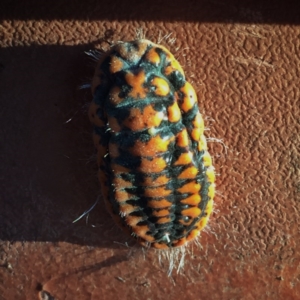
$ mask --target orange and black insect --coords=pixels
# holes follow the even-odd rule
[[[92,83],[93,100],[89,110],[89,117],[94,126],[94,141],[97,149],[98,173],[101,186],[101,192],[109,211],[118,224],[139,240],[143,244],[159,249],[164,249],[181,246],[197,237],[201,229],[205,226],[212,211],[215,188],[214,184],[215,178],[211,157],[207,151],[203,119],[199,111],[196,94],[190,83],[186,81],[184,73],[179,63],[169,51],[164,47],[143,39],[134,41],[116,44],[99,59]]]

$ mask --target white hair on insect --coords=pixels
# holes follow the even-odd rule
[[[210,137],[205,139],[207,139],[207,142],[213,142],[220,143],[223,147],[225,151],[226,156],[227,154],[228,146],[226,145],[222,139],[214,138],[215,137]]]
[[[135,31],[136,38],[139,40],[142,39],[146,39],[146,35],[143,29],[144,28],[137,28]]]
[[[94,62],[98,62],[99,58],[100,59],[104,52],[103,50],[91,50],[83,52],[90,57]]]
[[[166,42],[167,43],[171,45],[175,45],[174,44],[176,40],[176,38],[175,37],[171,37],[172,33],[168,33],[162,36],[162,34],[160,30],[159,33],[157,40],[157,44],[161,44],[161,43],[164,39]],[[146,34],[143,28],[137,28],[135,31],[136,39],[139,40],[147,39]]]
[[[166,34],[163,36],[161,36],[161,32],[160,30],[157,43],[160,44],[162,44],[160,43],[164,40],[171,44],[175,44],[174,43],[176,40],[176,38],[171,38],[169,37],[173,34],[171,33]]]
[[[77,222],[85,216],[87,215],[88,218],[88,215],[95,207],[99,201],[100,197],[101,196],[98,196],[96,202],[88,209],[84,212],[77,218],[72,222],[73,224]]]
[[[166,249],[168,250],[155,250],[158,252],[158,256],[159,264],[161,265],[163,264],[163,260],[166,260],[168,263],[168,271],[167,273],[169,277],[170,277],[174,269],[176,268],[177,275],[181,271],[182,271],[184,267],[185,259],[187,248],[186,246],[181,246],[181,247]]]
[[[98,62],[101,57],[105,52],[105,51],[101,49],[99,50],[89,50],[84,52],[86,55],[90,57],[93,63],[93,68],[95,62]],[[88,82],[84,83],[78,87],[79,90],[88,89],[90,89],[92,85],[90,84],[92,83]]]

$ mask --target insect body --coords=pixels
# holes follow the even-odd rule
[[[186,81],[184,73],[179,63],[168,50],[147,40],[138,40],[115,45],[99,59],[92,84],[92,90],[94,97],[89,110],[89,117],[94,126],[94,140],[97,151],[101,191],[108,210],[121,227],[129,232],[143,244],[159,249],[164,249],[181,246],[194,239],[206,224],[213,208],[214,186],[215,177],[210,155],[207,151],[203,120],[198,108],[196,93],[190,83]]]

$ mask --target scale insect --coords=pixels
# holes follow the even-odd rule
[[[89,117],[94,127],[93,138],[97,151],[98,175],[101,187],[101,193],[108,210],[118,225],[134,237],[143,245],[161,249],[167,249],[182,246],[196,238],[205,226],[213,209],[213,200],[215,192],[215,175],[211,157],[207,150],[203,119],[199,111],[196,94],[190,83],[186,81],[183,69],[171,53],[164,47],[143,39],[116,44],[99,58],[92,82],[93,99],[89,108]]]

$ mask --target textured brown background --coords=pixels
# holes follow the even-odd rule
[[[300,299],[300,217],[299,140],[300,32],[299,11],[294,1],[127,1],[54,1],[41,5],[41,1],[2,1],[0,5],[0,123],[0,190],[0,299],[154,299]],[[137,246],[126,247],[127,238],[113,223],[100,203],[88,217],[72,225],[74,219],[93,204],[99,193],[90,124],[87,119],[87,107],[91,97],[89,90],[79,90],[78,86],[89,82],[93,72],[93,63],[84,55],[84,51],[98,47],[108,48],[108,42],[134,39],[139,28],[155,43],[162,36],[172,33],[175,43],[165,39],[161,42],[171,50],[182,64],[199,97],[199,106],[206,119],[207,136],[211,138],[209,146],[218,175],[215,211],[206,231],[202,233],[200,240],[202,247],[190,245],[183,273],[167,278],[168,263],[164,260],[159,264],[157,251],[144,252]],[[214,138],[223,140],[224,144],[214,142]]]

